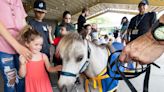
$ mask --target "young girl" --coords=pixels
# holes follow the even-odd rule
[[[43,37],[36,31],[29,28],[28,29],[28,30],[23,33],[21,37],[21,40],[26,47],[32,52],[32,58],[30,60],[26,60],[21,54],[19,58],[20,62],[20,68],[19,73],[20,77],[25,77],[25,86],[26,92],[53,92],[52,89],[49,78],[48,77],[47,71],[50,72],[56,72],[61,70],[61,65],[54,67],[51,66],[48,60],[48,57],[44,54],[39,51],[42,49],[43,41]]]

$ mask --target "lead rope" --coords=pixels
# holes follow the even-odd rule
[[[149,86],[148,88],[149,80],[150,76],[151,64],[157,67],[157,68],[161,68],[159,66],[154,63],[148,64],[146,69],[141,71],[142,72],[132,74],[135,76],[133,77],[129,78],[131,77],[126,77],[126,74],[129,74],[125,72],[125,73],[120,70],[119,68],[118,57],[115,61],[114,59],[114,62],[110,64],[109,62],[108,64],[108,68],[109,66],[112,70],[112,68],[116,63],[117,73],[118,74],[120,74],[120,78],[119,76],[118,78],[114,76],[112,77],[111,75],[111,78],[119,80],[124,80],[125,82],[128,86],[132,92],[137,92],[137,91],[130,81],[129,80],[129,79],[134,78],[145,72],[146,72],[144,80],[143,91],[144,92],[148,92],[148,90]],[[119,50],[111,54],[111,55],[108,59],[109,61],[111,57],[114,53],[119,52],[121,51]]]

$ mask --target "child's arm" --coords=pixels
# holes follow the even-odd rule
[[[50,65],[48,58],[44,53],[43,55],[43,60],[44,58],[46,68],[48,72],[54,72],[61,71],[62,67],[63,66],[59,65],[54,67]]]
[[[23,78],[25,77],[26,73],[26,60],[21,54],[19,57],[20,64],[19,62],[20,66],[19,71],[19,76]]]
[[[53,42],[53,38],[51,33],[52,31],[52,27],[51,26],[47,26],[49,34],[49,40],[51,44],[55,43]],[[54,36],[54,38],[55,38],[55,37]]]

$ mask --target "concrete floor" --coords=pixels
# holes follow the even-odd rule
[[[150,80],[149,85],[149,92],[164,92],[164,85],[163,87],[164,83],[163,85],[164,81],[164,53],[159,59],[155,61],[161,68],[159,69],[153,66],[151,70]],[[142,75],[137,78],[131,80],[131,81],[134,85],[136,88],[138,92],[142,92],[143,82],[144,74]],[[51,80],[54,92],[59,92],[59,91],[56,85],[57,85],[57,75],[55,74],[50,74],[50,80]],[[124,81],[120,81],[119,87],[117,92],[131,92],[127,86]],[[3,82],[1,74],[0,77],[0,92],[3,92]]]

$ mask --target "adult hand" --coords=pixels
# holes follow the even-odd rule
[[[32,58],[32,54],[31,51],[30,51],[25,47],[19,44],[19,46],[17,46],[16,51],[21,55],[24,57],[25,57],[26,60],[30,60]]]
[[[131,60],[133,60],[142,64],[148,64],[153,62],[163,54],[164,50],[164,44],[161,43],[155,40],[152,36],[150,32],[146,33],[145,35],[141,36],[135,40],[131,42],[125,47],[120,55],[119,59],[121,60],[119,61],[125,62]]]
[[[164,23],[164,14],[160,16],[162,17],[159,18],[160,23]]]
[[[3,38],[4,37],[5,40],[16,50],[19,54],[24,56],[27,60],[31,59],[32,55],[32,53],[26,48],[19,43],[15,38],[16,37],[13,37],[5,27],[3,24],[3,22],[2,24],[0,20],[0,34]]]

